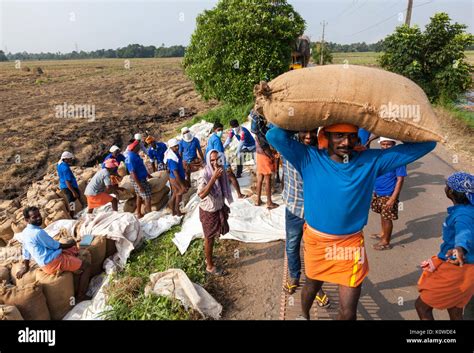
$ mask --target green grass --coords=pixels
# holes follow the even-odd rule
[[[350,52],[346,53],[342,52],[338,52],[336,53],[332,53],[333,57],[333,64],[339,64],[360,65],[379,66],[377,59],[382,53],[372,52]]]
[[[464,110],[460,109],[462,108],[457,107],[453,104],[445,104],[441,106],[446,109],[448,111],[457,119],[462,121],[463,122],[472,129],[474,129],[474,113],[470,111]]]
[[[108,303],[113,309],[105,313],[105,318],[112,320],[185,320],[196,318],[196,314],[185,310],[181,303],[176,300],[165,297],[149,296],[144,296],[144,289],[148,282],[150,274],[164,271],[170,268],[180,268],[186,273],[192,282],[205,285],[206,281],[203,245],[201,240],[193,241],[185,254],[181,255],[172,241],[175,233],[180,231],[181,226],[176,226],[158,238],[147,242],[142,248],[132,253],[124,270],[115,277],[110,289]]]
[[[197,115],[178,128],[177,131],[179,131],[184,126],[190,126],[197,123],[201,122],[203,120],[214,123],[214,122],[219,121],[225,126],[223,127],[229,127],[230,120],[235,119],[242,123],[245,122],[250,111],[253,107],[254,103],[250,101],[250,103],[239,105],[222,104],[202,114]]]

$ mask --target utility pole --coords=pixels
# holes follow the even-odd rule
[[[408,0],[408,4],[406,16],[405,24],[409,26],[410,26],[412,11],[413,4],[413,0]]]
[[[325,26],[328,24],[324,21],[321,23],[323,27],[322,36],[321,44],[320,49],[320,65],[323,65],[324,60],[323,62],[324,57],[323,52],[324,48],[324,44]]]

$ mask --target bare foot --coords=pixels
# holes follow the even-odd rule
[[[242,194],[238,195],[238,198],[241,199],[245,199],[249,197],[250,196],[245,194]]]
[[[382,238],[382,234],[377,234],[378,233],[374,234],[371,234],[370,237],[374,239],[380,239]]]
[[[135,213],[135,214],[138,219],[143,218],[144,215],[141,213]]]
[[[262,203],[261,199],[257,199],[254,204],[256,206],[261,206],[263,202]]]
[[[274,209],[278,207],[279,207],[279,205],[275,203],[271,202],[270,204],[267,204],[267,209],[272,210],[270,209]]]

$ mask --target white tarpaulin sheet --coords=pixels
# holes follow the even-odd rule
[[[182,217],[170,215],[171,214],[162,215],[163,212],[159,211],[155,211],[147,214],[139,220],[143,233],[145,239],[149,240],[154,239],[180,223]]]
[[[102,275],[102,281],[98,290],[93,287],[97,287],[97,281],[91,281],[89,291],[96,291],[96,292],[92,299],[83,301],[79,303],[69,312],[65,316],[62,320],[102,320],[104,311],[111,310],[110,306],[106,305],[106,299],[105,290],[109,284],[112,274]],[[97,278],[100,280],[100,277]]]
[[[250,199],[238,199],[233,189],[234,202],[230,206],[231,211],[228,219],[230,232],[220,238],[223,239],[230,239],[252,243],[262,243],[285,239],[285,207],[280,195],[275,195],[272,200],[281,206],[272,210],[268,210],[264,204],[261,206],[255,206]],[[196,193],[190,200],[186,206],[186,215],[183,221],[181,231],[175,234],[173,242],[178,248],[181,254],[185,253],[189,245],[194,238],[203,238],[202,227],[199,218],[199,197]],[[250,186],[250,177],[248,171],[244,171],[243,177],[238,179],[241,186],[242,190]]]
[[[205,318],[219,319],[222,311],[222,306],[201,286],[192,282],[188,277],[185,272],[180,269],[169,269],[163,272],[155,273],[150,275],[150,282],[145,289],[145,295],[155,294],[155,295],[172,297],[178,299],[183,304],[186,309],[192,308],[200,313]]]

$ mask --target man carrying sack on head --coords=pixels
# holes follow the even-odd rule
[[[297,169],[303,179],[305,220],[304,238],[304,254],[306,281],[302,291],[302,312],[301,319],[309,319],[311,306],[323,282],[335,283],[339,285],[339,298],[340,306],[338,319],[349,320],[356,320],[356,312],[362,283],[368,272],[368,263],[365,255],[363,229],[367,222],[372,194],[376,178],[398,167],[412,162],[420,158],[435,148],[436,142],[405,143],[386,150],[367,150],[356,153],[355,148],[358,142],[358,127],[350,124],[336,124],[322,128],[318,135],[319,148],[303,144],[293,139],[293,132],[274,127],[267,134],[268,142]]]

